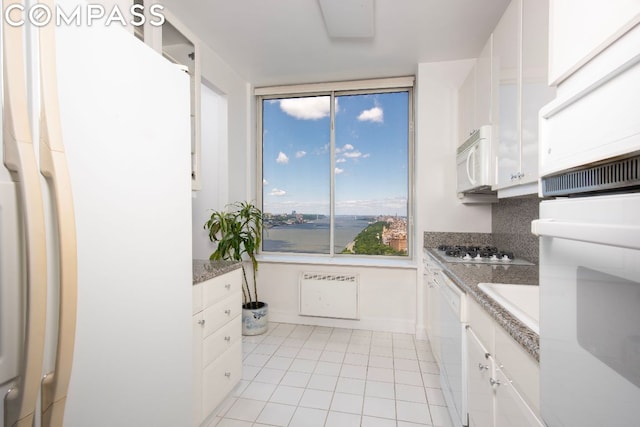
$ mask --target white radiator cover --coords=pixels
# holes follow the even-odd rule
[[[311,316],[350,319],[359,319],[359,297],[359,282],[357,274],[323,273],[302,272],[300,276],[299,289],[299,314],[305,316]]]

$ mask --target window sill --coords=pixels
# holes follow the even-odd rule
[[[255,257],[259,263],[288,264],[328,265],[335,266],[348,266],[359,267],[380,268],[417,269],[416,261],[412,259],[399,259],[368,257],[339,257],[300,255],[268,255],[262,254]]]

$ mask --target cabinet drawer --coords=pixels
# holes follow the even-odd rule
[[[222,354],[238,342],[241,338],[241,318],[238,315],[227,324],[214,333],[204,339],[202,350],[202,366],[206,367]]]
[[[488,352],[494,354],[494,321],[488,313],[473,299],[469,298],[467,302],[467,321],[472,327],[475,334],[481,342],[486,348]]]
[[[240,292],[236,292],[218,303],[204,309],[203,312],[203,319],[205,322],[203,332],[203,337],[207,337],[217,331],[222,326],[241,313],[242,305]]]
[[[515,426],[530,427],[544,427],[544,425],[540,420],[537,415],[522,397],[514,387],[513,383],[509,379],[499,368],[496,372],[496,377],[500,384],[496,389],[495,400],[495,427],[511,427]]]
[[[204,369],[203,374],[203,406],[205,418],[215,409],[239,381],[242,374],[242,344],[239,340],[217,360]]]
[[[206,281],[203,284],[203,309],[209,307],[215,304],[233,294],[241,291],[242,277],[242,269],[237,269]]]
[[[535,359],[526,352],[505,330],[500,327],[496,327],[495,336],[495,359],[505,374],[509,376],[515,387],[535,411],[539,411],[540,403],[539,374],[539,366]]]

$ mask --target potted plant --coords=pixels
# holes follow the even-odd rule
[[[258,300],[257,283],[257,277],[258,263],[256,259],[256,254],[260,246],[262,237],[262,211],[250,202],[237,202],[227,206],[227,210],[214,211],[208,221],[204,224],[204,228],[208,230],[209,239],[218,245],[210,257],[211,260],[232,260],[242,262],[243,282],[242,286],[243,298],[243,306],[242,331],[243,335],[257,335],[266,332],[268,325],[268,305]],[[247,257],[250,262],[252,269],[252,286],[250,286],[244,262]]]

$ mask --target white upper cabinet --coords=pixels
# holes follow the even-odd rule
[[[491,68],[492,36],[487,41],[480,55],[475,61],[472,68],[459,89],[458,95],[459,109],[459,131],[458,146],[462,145],[471,134],[482,126],[491,124],[492,85],[491,76]]]
[[[544,0],[512,0],[495,29],[492,64],[493,76],[497,91],[493,107],[494,144],[497,148],[497,165],[495,189],[499,190],[499,197],[537,193],[538,165],[538,113],[539,109],[555,97],[555,89],[547,86],[548,20],[548,2]]]
[[[475,86],[476,74],[475,63],[460,87],[458,93],[458,122],[459,126],[458,139],[458,146],[462,145],[467,138],[472,134],[475,128],[474,108],[475,104]]]
[[[556,86],[619,38],[630,29],[640,22],[640,0],[550,0],[550,33],[551,39],[549,57],[549,83]]]
[[[548,85],[547,81],[548,45],[548,2],[540,0],[524,0],[522,16],[522,53],[521,60],[522,64],[521,109],[521,163],[520,170],[523,182],[529,182],[538,180],[538,116],[540,108],[555,98],[555,88]]]
[[[493,68],[496,85],[496,102],[493,107],[496,114],[493,126],[494,143],[497,147],[497,169],[496,183],[499,188],[513,183],[512,177],[519,170],[520,154],[519,144],[520,96],[520,68],[521,12],[522,0],[513,0],[508,6],[494,31]]]
[[[493,35],[491,35],[485,44],[478,59],[476,60],[475,71],[476,78],[475,91],[474,116],[477,130],[484,125],[488,125],[492,124],[492,116],[491,112],[492,98],[491,63],[493,43]]]

